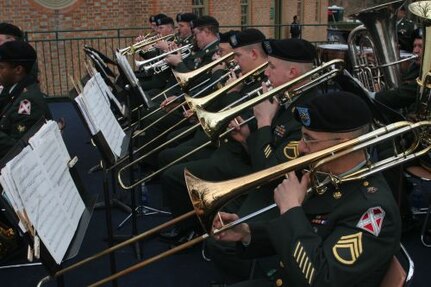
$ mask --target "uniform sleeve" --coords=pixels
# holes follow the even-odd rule
[[[250,152],[252,165],[254,170],[262,170],[298,157],[298,146],[300,137],[300,124],[294,121],[289,121],[286,130],[286,136],[278,142],[274,142],[274,137],[272,127],[266,126],[252,132],[247,140],[247,144]]]
[[[383,91],[376,94],[375,99],[387,106],[393,109],[407,108],[411,105],[416,101],[416,97],[417,87],[416,83],[406,83],[399,86],[399,88],[387,91]]]
[[[249,245],[245,246],[241,243],[237,244],[239,252],[240,257],[245,258],[251,259],[256,258],[270,256],[275,254],[275,251],[268,236],[265,223],[259,222],[254,223],[250,223],[249,225],[251,232],[251,241]]]
[[[29,95],[29,97],[23,96],[12,105],[5,117],[1,119],[0,126],[0,156],[3,157],[14,145],[37,121],[46,116],[49,118],[49,112],[43,104],[43,99],[38,100],[34,95]]]
[[[393,218],[386,216],[383,220],[381,231],[378,235],[374,235],[356,226],[361,216],[347,218],[341,222],[336,222],[333,231],[324,239],[315,233],[301,206],[291,209],[281,216],[268,224],[268,232],[275,250],[280,255],[282,264],[288,273],[289,281],[302,282],[299,286],[346,286],[353,285],[364,280],[364,276],[368,277],[376,270],[384,270],[374,280],[380,282],[386,267],[394,253],[394,246],[398,245]]]

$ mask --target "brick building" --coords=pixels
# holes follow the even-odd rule
[[[302,30],[302,37],[311,41],[326,41],[327,10],[328,0],[172,0],[62,0],[0,0],[0,21],[10,22],[21,27],[27,33],[28,39],[38,51],[42,82],[46,86],[51,85],[47,82],[52,80],[69,89],[71,84],[61,77],[70,73],[82,75],[84,68],[80,63],[85,57],[78,54],[84,44],[94,46],[111,55],[113,49],[128,46],[132,38],[136,35],[144,32],[149,16],[158,13],[164,13],[174,18],[177,13],[194,11],[195,13],[211,15],[218,19],[224,30],[231,29],[234,25],[237,29],[242,26],[258,26],[269,37],[289,37],[289,25],[292,21],[294,15],[298,15],[300,23],[305,25]],[[104,43],[99,41],[95,45],[94,38],[109,38]],[[46,87],[47,94],[60,94],[56,89],[51,91]],[[65,87],[61,87],[60,93],[64,93]],[[307,26],[318,24],[323,26]],[[79,39],[74,42],[70,39]]]

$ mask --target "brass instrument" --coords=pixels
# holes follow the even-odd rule
[[[154,148],[150,151],[131,162],[118,170],[117,177],[119,183],[122,188],[126,189],[130,189],[150,179],[151,177],[160,172],[165,168],[160,169],[146,177],[128,185],[126,185],[122,179],[122,174],[128,169],[142,161],[142,160],[155,152],[160,150],[178,139],[200,127],[199,122],[177,135],[173,138]],[[233,87],[243,82],[243,81],[256,74],[262,73],[266,67],[267,63],[265,63],[257,67],[234,81],[229,85],[229,89],[224,89],[225,93],[226,92]],[[231,107],[231,105],[236,105],[238,101],[249,98],[261,90],[261,88],[259,88],[247,94],[236,102],[233,103],[227,107],[225,107],[222,111]],[[168,132],[181,123],[187,119],[185,118],[172,127],[165,131],[160,135],[154,139],[139,148],[138,150],[141,150],[156,139]],[[212,96],[212,94],[204,98],[208,98],[205,104],[207,104],[216,97]],[[217,96],[224,94],[216,91]]]
[[[431,113],[430,115],[431,85],[431,48],[430,50],[431,43],[429,43],[431,40],[431,1],[418,1],[420,2],[415,2],[409,5],[410,12],[418,17],[422,20],[424,32],[423,35],[423,50],[422,61],[419,76],[417,80],[418,88],[416,118],[419,120],[426,120],[430,119]]]
[[[296,98],[300,94],[306,89],[326,81],[335,76],[344,69],[344,61],[340,59],[334,59],[317,67],[314,69],[292,80],[250,100],[234,107],[221,112],[213,113],[205,111],[202,107],[198,106],[195,107],[196,114],[204,130],[208,136],[212,138],[218,135],[222,129],[223,126],[245,109],[249,108],[263,101],[279,94],[284,93],[279,97],[279,101],[282,105],[287,102],[292,103]],[[303,84],[299,87],[296,87],[300,84]]]
[[[138,66],[138,69],[142,71],[148,72],[152,69],[156,75],[157,74],[166,70],[170,68],[170,66],[166,63],[165,58],[167,56],[178,52],[181,54],[182,58],[183,59],[187,58],[191,54],[193,47],[193,45],[189,44],[188,45],[182,46],[178,48],[164,53],[147,60],[141,61],[135,61],[136,66]]]
[[[359,79],[368,90],[377,92],[383,89],[388,89],[397,87],[401,84],[401,79],[399,54],[396,30],[396,12],[402,5],[405,0],[398,0],[365,9],[351,16],[361,21],[363,25],[357,27],[350,32],[348,39],[349,56],[352,63],[352,67],[354,76]],[[362,41],[357,47],[357,41]],[[411,59],[407,58],[402,61]]]
[[[415,136],[412,144],[401,151],[394,151],[393,155],[378,162],[366,165],[361,169],[353,173],[335,177],[338,183],[362,179],[370,175],[426,154],[431,150],[431,142],[430,135],[431,121],[424,121],[415,123],[405,122],[397,122],[373,131],[358,137],[314,153],[306,155],[246,176],[220,182],[212,182],[204,181],[194,176],[185,169],[185,178],[190,197],[195,211],[191,211],[163,224],[92,256],[59,271],[52,276],[54,278],[137,241],[141,240],[194,215],[198,217],[207,233],[184,244],[152,257],[105,278],[89,286],[99,286],[150,264],[203,241],[212,235],[222,232],[262,212],[275,207],[273,204],[248,216],[244,219],[230,223],[222,228],[210,234],[213,218],[220,208],[232,199],[248,191],[268,182],[281,178],[288,172],[299,170],[309,167],[312,178],[320,165],[346,155],[395,138],[410,132]],[[421,151],[418,146],[425,146]],[[46,276],[41,282],[47,281]]]
[[[184,90],[188,90],[190,83],[193,79],[196,79],[196,77],[208,71],[219,64],[230,59],[234,57],[234,52],[231,52],[219,58],[204,66],[192,71],[184,73],[181,73],[175,70],[172,71],[176,79],[179,84],[183,89]]]
[[[171,39],[175,37],[175,34],[168,34],[170,35],[162,36],[156,35],[147,38],[132,45],[122,49],[119,49],[119,53],[122,55],[133,55],[142,50],[146,47],[151,48],[147,46],[151,46],[162,40],[167,40]]]

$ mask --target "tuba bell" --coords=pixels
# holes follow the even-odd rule
[[[404,4],[404,0],[399,0],[372,7],[351,15],[351,17],[359,20],[364,24],[352,30],[348,38],[349,56],[352,63],[353,75],[360,80],[369,91],[378,91],[398,87],[401,81],[399,53],[396,29],[396,11]],[[375,57],[368,57],[373,53]]]

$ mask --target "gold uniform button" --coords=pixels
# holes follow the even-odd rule
[[[370,184],[369,183],[368,181],[364,181],[363,184],[364,187],[366,187]]]
[[[283,283],[282,279],[277,279],[275,283],[277,287],[278,285],[279,287],[283,285]]]
[[[282,261],[280,261],[280,267],[283,268],[285,267]]]

